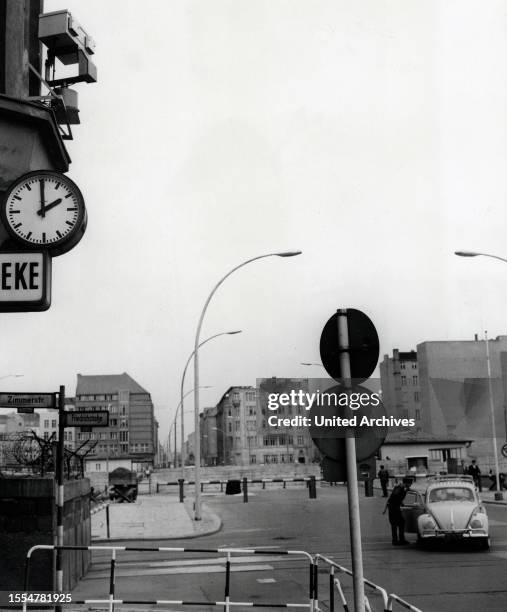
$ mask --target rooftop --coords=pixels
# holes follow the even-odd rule
[[[101,394],[108,394],[117,393],[121,390],[127,390],[131,393],[137,393],[148,394],[148,392],[142,387],[130,376],[125,371],[124,373],[115,375],[87,375],[77,374],[77,380],[76,395]]]

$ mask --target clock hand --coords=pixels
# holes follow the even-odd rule
[[[40,185],[40,189],[41,207],[37,213],[42,217],[46,216],[45,215],[45,201],[44,184],[44,180],[40,179],[39,183]]]
[[[57,199],[38,211],[37,210],[37,214],[43,217],[45,216],[45,212],[52,209],[53,208],[62,202],[62,198]]]

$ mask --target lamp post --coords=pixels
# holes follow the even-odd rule
[[[182,470],[181,478],[185,480],[184,464],[185,466],[185,457],[183,449],[184,447],[184,394],[183,396],[184,383],[187,369],[191,361],[195,354],[195,349],[190,355],[187,361],[182,375],[180,393],[181,399],[180,403],[181,409],[181,428],[180,426],[181,434],[181,472]],[[241,333],[243,330],[235,330],[233,331],[218,333],[209,337],[198,345],[199,348],[208,342],[220,336],[227,335],[233,335]],[[176,422],[177,412],[176,410],[175,420]]]
[[[493,258],[507,263],[507,259],[496,255],[483,253],[482,252],[464,251],[455,251],[455,255],[463,257],[470,257],[483,256]]]
[[[488,379],[488,391],[491,419],[493,448],[496,477],[496,485],[495,500],[503,500],[503,494],[500,488],[499,466],[496,433],[495,415],[493,394],[491,373],[491,369],[489,343],[487,332],[485,332],[486,350],[487,375]],[[483,256],[493,258],[507,263],[507,259],[496,255],[479,252],[469,251],[455,251],[455,255],[463,257],[470,257]]]
[[[209,304],[213,296],[217,290],[227,278],[237,270],[256,260],[274,256],[283,257],[292,257],[301,254],[301,251],[288,251],[261,255],[247,260],[230,270],[226,275],[222,277],[214,287],[206,300],[199,319],[195,337],[194,350],[194,409],[195,431],[196,442],[195,453],[195,505],[194,520],[201,520],[201,505],[200,482],[200,449],[199,394],[198,390],[199,378],[199,356],[200,334],[205,314]]]
[[[174,464],[176,468],[177,460],[177,426],[176,428],[178,411],[182,407],[181,414],[181,418],[183,419],[183,399],[192,393],[195,393],[195,389],[193,388],[183,395],[183,393],[181,399],[176,408],[175,416],[169,430],[169,436],[173,426],[174,426]],[[180,451],[181,458],[183,466],[183,455],[184,439],[182,439],[182,445]],[[207,385],[199,387],[204,389],[212,387]]]

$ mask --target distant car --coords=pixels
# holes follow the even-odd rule
[[[421,544],[439,541],[465,541],[474,542],[483,550],[489,549],[490,543],[488,517],[471,476],[449,476],[432,477],[422,482],[416,483],[407,493],[402,508],[402,513],[405,519],[407,533],[417,533],[417,541]]]

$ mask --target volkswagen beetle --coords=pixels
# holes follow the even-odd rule
[[[405,519],[407,533],[417,533],[417,541],[421,544],[439,541],[473,541],[482,549],[488,549],[490,544],[489,535],[489,526],[487,514],[471,477],[467,476],[438,476],[416,484],[407,493],[402,508],[402,513]]]

